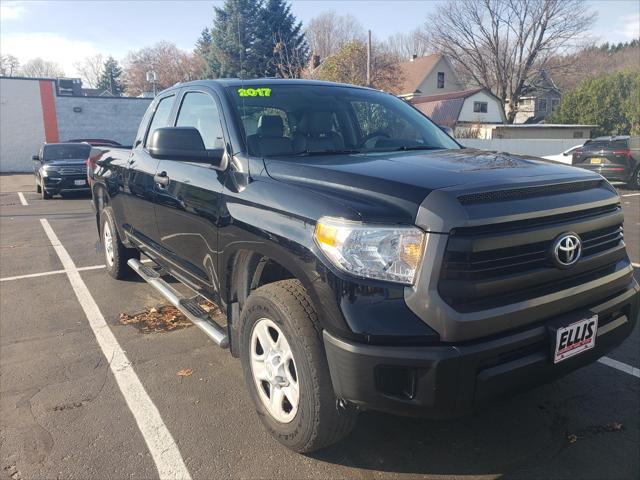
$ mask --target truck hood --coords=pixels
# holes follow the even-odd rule
[[[267,174],[273,179],[306,187],[334,198],[339,197],[346,201],[364,217],[372,217],[367,212],[378,218],[411,218],[424,199],[434,190],[461,185],[478,190],[502,188],[516,184],[541,184],[601,178],[591,172],[544,159],[470,149],[379,153],[308,157],[265,158],[264,162]]]

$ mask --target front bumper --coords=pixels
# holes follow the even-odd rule
[[[56,194],[66,192],[82,192],[89,191],[90,188],[87,182],[86,174],[79,174],[75,175],[64,175],[42,177],[43,181],[43,186],[47,193]],[[76,181],[83,182],[81,185],[76,185]]]
[[[568,373],[599,358],[621,343],[632,331],[638,319],[640,289],[633,279],[628,288],[608,299],[590,307],[549,319],[534,326],[491,337],[480,341],[428,346],[382,346],[353,343],[335,337],[325,331],[324,340],[334,391],[338,397],[361,407],[395,414],[436,418],[454,417],[472,410],[474,406],[509,393],[533,387]],[[567,321],[577,315],[588,316],[591,312],[599,315],[599,324],[595,348],[554,365],[552,358],[552,339],[549,328],[552,323]]]

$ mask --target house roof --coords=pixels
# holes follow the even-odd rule
[[[444,57],[440,54],[433,54],[426,56],[420,57],[400,63],[399,66],[402,76],[402,83],[399,88],[400,94],[410,94],[416,92],[420,85],[433,69],[438,62]]]
[[[472,95],[484,90],[487,93],[493,96],[490,92],[483,88],[477,88],[473,89],[444,93],[433,95],[414,97],[409,101],[414,105],[422,103],[426,103],[436,101],[459,99],[465,99]]]
[[[483,92],[499,101],[491,92],[484,88],[476,88],[465,90],[428,96],[414,97],[409,102],[414,105],[417,109],[429,116],[433,121],[440,125],[445,125],[454,128],[459,118],[461,110],[466,99],[479,92]]]
[[[460,98],[456,98],[439,100],[427,102],[418,103],[414,105],[416,108],[431,118],[436,123],[439,125],[447,126],[454,129],[457,123],[465,98]]]

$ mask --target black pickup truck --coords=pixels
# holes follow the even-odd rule
[[[443,418],[459,415],[495,398],[551,380],[590,363],[623,342],[637,322],[640,293],[623,239],[623,216],[617,191],[597,173],[534,158],[464,148],[413,107],[389,94],[366,88],[312,81],[267,79],[199,81],[177,85],[157,95],[143,119],[132,150],[108,149],[97,163],[92,191],[108,272],[117,279],[135,270],[223,348],[241,359],[247,386],[263,424],[283,445],[304,453],[336,442],[350,431],[359,410],[371,409],[399,414]],[[202,297],[218,304],[226,315],[226,324],[213,323],[197,302]],[[138,260],[141,251],[155,262],[154,268]],[[175,278],[187,288],[174,289],[168,277]]]

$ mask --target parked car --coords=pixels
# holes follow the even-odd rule
[[[586,141],[582,148],[573,152],[572,165],[597,172],[612,182],[626,183],[631,188],[640,189],[640,137],[617,136],[600,137]]]
[[[89,192],[86,173],[86,162],[89,157],[91,146],[85,143],[44,143],[38,154],[33,155],[35,184],[36,191],[41,194],[43,199],[49,199],[55,195],[82,191]]]
[[[565,163],[571,165],[573,160],[573,152],[581,148],[584,144],[580,144],[572,147],[559,154],[555,155],[547,155],[541,158],[549,160]]]
[[[351,430],[358,411],[369,409],[398,414],[444,418],[459,415],[505,394],[557,378],[599,358],[621,343],[632,331],[638,319],[640,292],[623,240],[623,216],[617,191],[597,173],[528,157],[463,148],[425,116],[393,95],[366,88],[315,81],[266,79],[197,81],[177,85],[157,95],[144,117],[132,150],[112,148],[97,164],[92,192],[107,273],[121,279],[133,269],[214,340],[241,360],[248,392],[266,429],[284,446],[305,453],[338,441]],[[202,297],[218,304],[226,316],[223,324],[212,321],[198,303]],[[197,293],[190,298],[172,288],[170,276]],[[155,260],[157,269],[139,262],[140,251]],[[256,133],[245,133],[248,117],[256,118]]]

